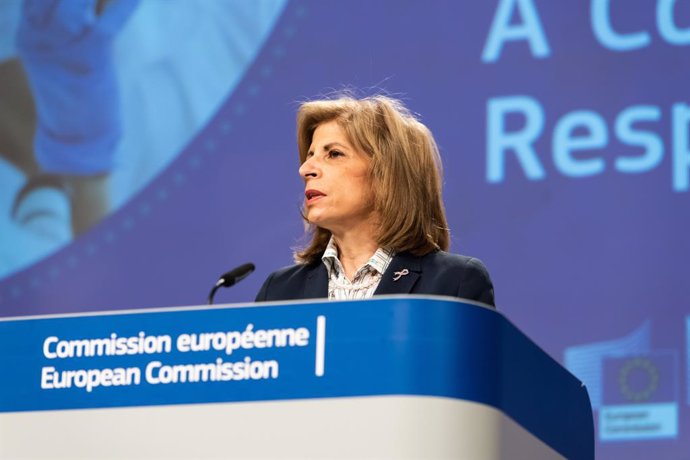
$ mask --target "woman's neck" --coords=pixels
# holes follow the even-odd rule
[[[338,235],[333,234],[334,239],[338,249],[338,257],[348,279],[352,280],[357,270],[365,264],[378,249],[378,244],[370,232],[346,232]]]

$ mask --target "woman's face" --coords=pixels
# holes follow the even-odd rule
[[[314,132],[311,145],[305,161],[298,170],[305,182],[305,200],[306,216],[309,222],[330,231],[337,236],[347,232],[359,229],[367,229],[373,218],[373,199],[369,174],[371,161],[368,155],[354,148],[348,140],[346,134],[335,120],[319,125]]]

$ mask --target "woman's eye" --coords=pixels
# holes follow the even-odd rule
[[[337,150],[330,150],[328,153],[329,157],[336,157],[343,156],[343,153]]]

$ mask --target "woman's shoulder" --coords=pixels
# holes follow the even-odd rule
[[[285,266],[271,273],[268,278],[275,281],[286,280],[308,276],[318,267],[318,264],[295,264],[293,265]]]
[[[298,298],[297,293],[302,291],[307,280],[315,275],[319,268],[324,266],[321,264],[297,264],[284,267],[271,273],[267,278],[259,292],[256,298],[257,301],[268,300],[285,300],[294,298]]]
[[[476,257],[452,253],[440,250],[438,251],[434,251],[421,257],[421,262],[423,266],[434,266],[451,269],[476,270],[487,272],[488,271],[483,261]]]
[[[456,295],[462,298],[479,301],[491,305],[495,305],[493,283],[485,264],[479,258],[463,255],[450,253],[443,251],[436,251],[421,257],[422,272],[427,275],[431,275],[432,280],[446,289],[450,286],[457,290]]]

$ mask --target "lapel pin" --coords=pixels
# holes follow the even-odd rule
[[[408,275],[409,273],[408,269],[404,268],[406,269],[404,269],[400,271],[394,272],[394,275],[393,280],[395,281],[399,280],[402,276]]]

